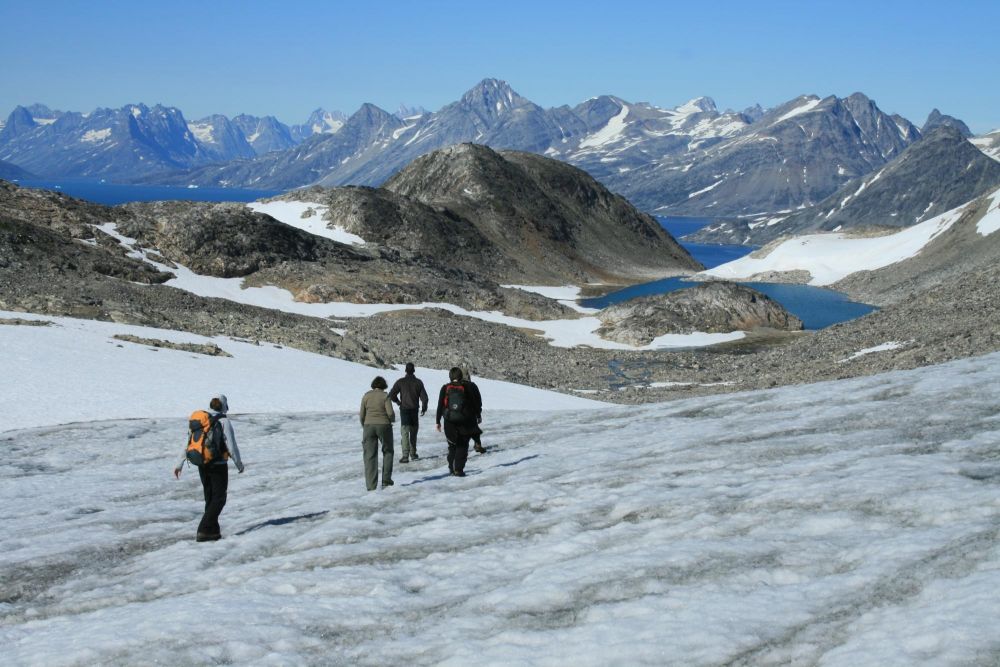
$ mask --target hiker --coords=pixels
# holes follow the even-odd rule
[[[481,442],[481,438],[482,430],[480,426],[482,420],[480,414],[477,418],[475,431],[472,433],[471,438],[474,444],[474,450],[478,453],[482,454],[486,451]],[[470,373],[467,366],[462,366],[461,369],[463,373],[463,380],[475,388],[476,393],[479,393],[478,387],[472,382]]]
[[[415,461],[419,459],[416,446],[419,423],[419,416],[423,416],[426,412],[429,399],[422,381],[414,375],[415,369],[413,362],[406,362],[404,377],[397,380],[389,393],[390,400],[399,405],[401,440],[401,454],[400,463],[406,463],[411,460]]]
[[[464,469],[468,455],[468,449],[471,436],[478,428],[477,423],[481,418],[482,400],[478,388],[474,384],[464,381],[462,370],[454,366],[449,373],[449,382],[441,387],[436,414],[436,429],[442,431],[442,418],[444,422],[444,431],[448,444],[448,465],[452,475],[461,477],[465,476]]]
[[[228,460],[232,458],[239,473],[243,473],[244,469],[232,424],[228,416],[228,404],[226,396],[220,393],[211,399],[209,405],[211,412],[207,413],[208,429],[204,436],[207,441],[213,438],[219,445],[217,455],[197,466],[204,493],[205,507],[203,515],[196,532],[196,541],[201,542],[221,539],[219,517],[227,501],[228,477]],[[192,460],[191,451],[191,437],[185,451],[184,456],[174,470],[175,479],[179,479],[184,463]],[[193,420],[199,413],[206,415],[202,410],[192,414],[191,433],[202,427]]]
[[[378,445],[381,441],[383,458],[382,463],[382,489],[392,485],[393,453],[393,439],[391,423],[395,421],[395,414],[391,401],[386,393],[387,383],[383,377],[377,375],[371,383],[371,390],[365,393],[362,399],[360,411],[360,418],[363,428],[363,454],[365,481],[368,491],[376,490],[378,478]]]

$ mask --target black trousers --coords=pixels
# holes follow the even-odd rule
[[[464,472],[464,468],[468,457],[468,452],[471,434],[452,423],[444,422],[444,430],[448,443],[448,453],[447,458],[449,466],[449,470],[453,472]]]
[[[198,469],[203,488],[205,501],[205,510],[197,531],[200,535],[211,536],[219,536],[221,532],[218,519],[227,501],[228,475],[228,464],[211,464],[200,466]]]

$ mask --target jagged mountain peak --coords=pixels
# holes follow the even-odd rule
[[[492,112],[499,112],[505,109],[511,109],[530,102],[516,93],[506,81],[493,78],[486,78],[481,81],[462,96],[461,103],[474,108],[479,107],[485,108]]]
[[[680,113],[690,113],[705,112],[716,113],[718,110],[715,102],[712,98],[705,96],[701,96],[692,99],[677,107],[674,110]]]
[[[945,126],[949,126],[954,128],[960,132],[964,138],[968,138],[972,136],[972,132],[964,122],[954,117],[943,114],[936,108],[932,110],[920,131],[926,133],[938,127]]]

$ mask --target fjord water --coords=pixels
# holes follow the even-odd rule
[[[766,283],[745,283],[745,285],[765,294],[779,303],[802,320],[806,329],[814,330],[860,317],[877,309],[873,306],[851,301],[845,294],[827,289],[805,285]],[[682,238],[710,223],[711,219],[693,218],[660,217],[659,221],[693,256],[708,269],[744,256],[753,251],[754,247],[734,245],[712,245],[683,242]],[[581,305],[592,308],[601,308],[637,297],[655,295],[693,287],[698,284],[675,277],[631,286],[599,297],[581,300]]]
[[[280,191],[210,187],[191,188],[176,186],[148,185],[109,183],[93,179],[62,179],[57,181],[41,180],[25,180],[16,182],[21,187],[52,190],[99,204],[111,206],[132,202],[165,201],[175,200],[219,202],[227,201],[248,202],[280,194]]]

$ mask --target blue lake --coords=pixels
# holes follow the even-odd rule
[[[749,287],[763,293],[782,304],[787,310],[801,319],[806,329],[815,330],[862,316],[877,309],[873,306],[852,301],[842,293],[827,289],[803,285],[760,283],[743,283]],[[593,308],[600,308],[636,297],[654,295],[692,287],[697,284],[675,277],[632,286],[598,297],[580,300],[581,305]],[[708,269],[739,258],[751,252],[756,248],[745,246],[696,244],[679,241],[693,256]],[[664,218],[658,218],[662,226],[678,239],[710,223],[711,219],[691,218]]]

